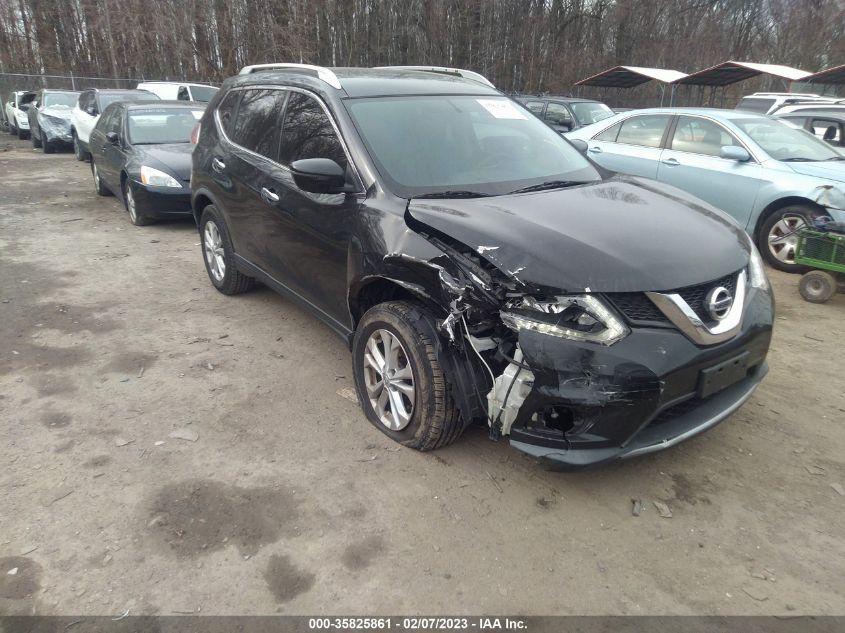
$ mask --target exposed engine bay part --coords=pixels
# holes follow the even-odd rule
[[[494,380],[494,386],[487,395],[489,421],[491,426],[491,432],[494,436],[509,435],[511,427],[517,418],[520,409],[533,388],[535,377],[531,370],[524,364],[522,352],[517,344],[512,362],[507,365],[503,373]]]

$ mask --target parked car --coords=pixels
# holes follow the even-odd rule
[[[92,177],[97,195],[117,195],[122,199],[130,220],[136,226],[148,225],[158,219],[181,217],[191,217],[190,192],[191,166],[191,135],[203,112],[203,106],[170,101],[148,102],[135,102],[117,101],[107,107],[91,134],[90,140]]]
[[[29,123],[27,113],[29,105],[21,104],[21,99],[27,93],[24,91],[15,91],[9,94],[9,98],[5,104],[4,111],[9,133],[13,135],[17,135],[19,139],[23,140],[29,137]]]
[[[786,121],[810,132],[825,142],[837,148],[845,148],[845,107],[836,110],[824,108],[801,110],[776,115],[776,118]]]
[[[769,113],[773,116],[779,116],[799,112],[810,111],[814,111],[822,109],[828,111],[845,111],[845,98],[827,103],[811,102],[800,102],[784,105]]]
[[[220,293],[231,295],[249,290],[257,280],[310,309],[350,344],[357,396],[368,420],[387,436],[409,447],[427,451],[449,444],[473,421],[486,422],[493,437],[509,436],[512,447],[560,463],[580,465],[647,453],[671,446],[717,424],[738,408],[764,377],[773,316],[772,296],[758,253],[746,234],[726,214],[673,188],[640,178],[609,176],[528,111],[490,86],[469,78],[417,71],[382,69],[336,69],[284,64],[252,75],[250,67],[226,82],[205,111],[193,156],[192,199],[209,280]]]
[[[801,103],[832,103],[838,100],[834,97],[828,97],[812,93],[798,93],[758,92],[742,98],[737,105],[735,109],[764,114],[771,114],[786,105]]]
[[[72,143],[71,131],[71,112],[78,99],[80,93],[71,91],[43,89],[38,91],[27,93],[22,97],[22,105],[28,105],[27,113],[32,144],[33,148],[42,148],[44,153],[49,154],[62,147],[70,147]]]
[[[82,91],[71,115],[71,130],[74,153],[78,161],[85,161],[90,157],[89,142],[90,135],[100,116],[107,106],[116,101],[141,101],[160,100],[159,96],[148,91],[140,90],[98,89],[94,88]]]
[[[164,100],[194,101],[195,102],[207,103],[214,95],[218,91],[217,87],[203,84],[172,82],[142,82],[137,84],[137,89],[144,90],[154,93]]]
[[[627,112],[571,133],[568,138],[586,141],[588,155],[601,166],[612,171],[650,178],[682,189],[728,213],[752,235],[767,263],[780,270],[790,272],[804,271],[794,261],[798,230],[820,215],[831,215],[845,221],[845,157],[833,147],[779,120],[745,111],[698,108],[669,108]]]
[[[522,104],[557,131],[561,133],[570,131],[596,122],[613,115],[614,111],[605,104],[594,100],[557,96],[530,96],[522,95],[515,98]]]

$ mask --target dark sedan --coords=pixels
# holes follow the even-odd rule
[[[117,101],[105,109],[90,137],[91,167],[96,190],[99,195],[116,195],[122,198],[131,222],[137,226],[147,225],[158,219],[191,216],[190,191],[191,159],[191,135],[203,113],[204,107],[178,102],[133,103]]]

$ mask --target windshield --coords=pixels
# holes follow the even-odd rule
[[[380,173],[395,194],[407,198],[453,191],[466,195],[502,195],[518,189],[551,181],[582,182],[600,180],[600,174],[580,153],[554,131],[524,108],[503,96],[422,96],[346,100],[346,105]]]
[[[114,93],[100,94],[98,95],[99,107],[100,112],[104,111],[109,104],[119,101],[130,101],[134,102],[141,101],[145,101],[160,100],[158,96],[151,93],[139,92],[128,92],[126,93]]]
[[[782,121],[766,118],[733,120],[733,123],[742,130],[767,153],[776,160],[788,162],[798,162],[823,161],[842,157],[842,155],[830,146],[804,130],[796,128]]]
[[[54,106],[64,106],[72,108],[76,105],[79,95],[79,93],[46,93],[44,96],[44,100],[43,107]]]
[[[613,115],[613,110],[603,103],[597,102],[571,102],[570,105],[576,117],[581,124],[586,125],[600,121]]]
[[[194,86],[190,86],[190,91],[193,98],[193,101],[205,103],[209,102],[218,90],[218,88],[212,87]]]
[[[133,145],[146,144],[156,144],[189,143],[192,131],[203,114],[203,109],[184,108],[156,109],[147,109],[129,110],[128,115],[128,142]]]

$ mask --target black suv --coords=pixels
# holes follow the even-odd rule
[[[613,115],[614,111],[604,103],[598,101],[571,97],[555,96],[531,96],[521,95],[515,98],[559,133],[565,133],[596,122]]]
[[[515,448],[555,461],[577,466],[666,448],[717,424],[747,400],[765,374],[773,317],[772,296],[759,256],[744,231],[723,213],[665,184],[604,172],[535,116],[479,79],[446,69],[337,69],[281,64],[246,69],[226,82],[205,111],[193,157],[192,202],[210,282],[224,295],[245,292],[258,280],[306,306],[341,335],[352,348],[355,386],[366,417],[381,431],[406,446],[428,451],[453,442],[472,421],[486,422],[494,439],[506,434]]]

